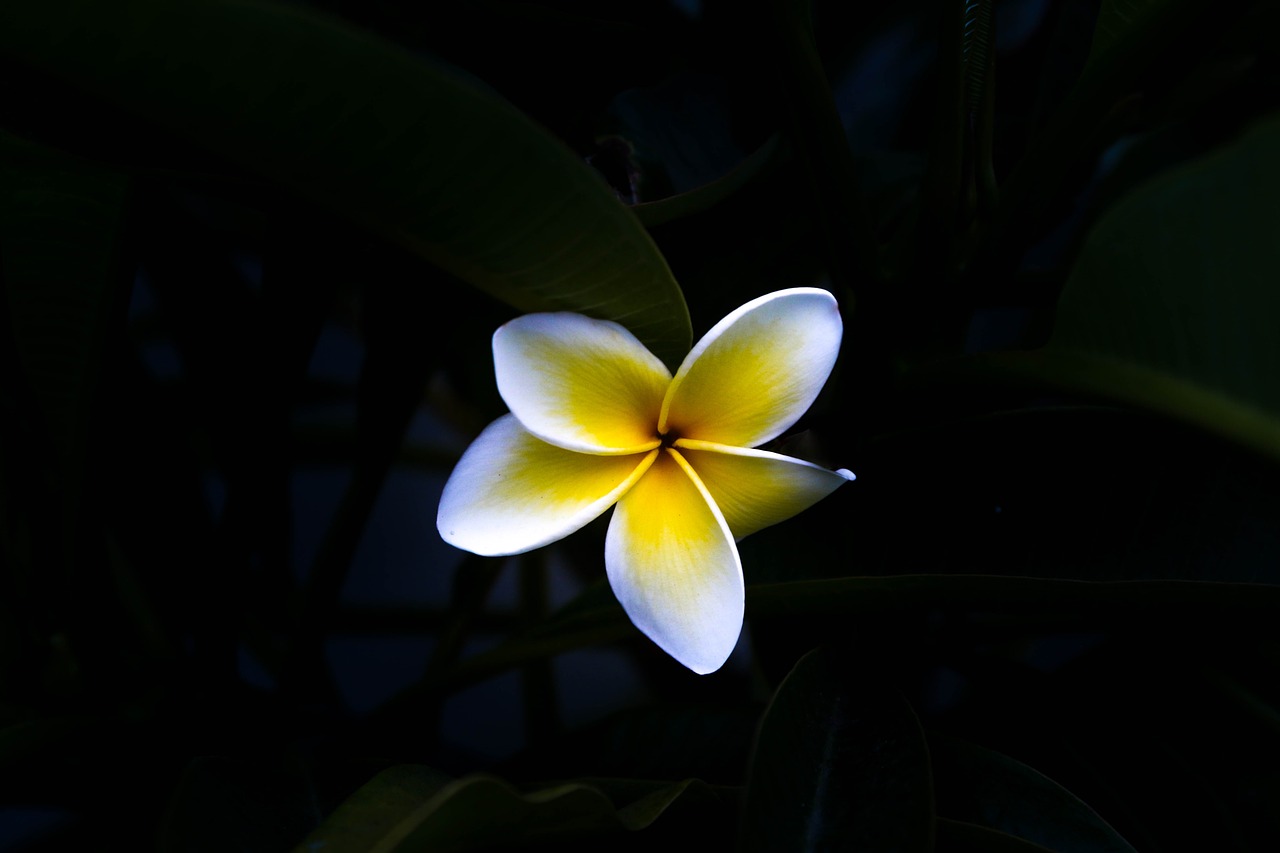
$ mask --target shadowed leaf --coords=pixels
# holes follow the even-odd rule
[[[1099,10],[1090,51],[1091,61],[1124,44],[1125,40],[1140,37],[1151,22],[1163,12],[1178,6],[1181,0],[1104,0]],[[1181,2],[1185,7],[1190,3]]]
[[[1076,853],[1134,853],[1134,849],[1090,807],[1064,788],[1032,768],[1006,755],[970,743],[948,738],[930,738],[930,744],[937,784],[938,810],[951,818],[975,824],[1032,842],[1050,850],[1070,850]]]
[[[1048,849],[1026,840],[978,825],[948,819],[938,818],[935,825],[937,834],[936,853],[1054,853]]]
[[[1280,160],[1273,155],[1280,146],[1280,118],[1272,117],[1253,126],[1232,144],[1152,180],[1121,199],[1094,227],[1083,247],[1058,304],[1052,335],[1046,347],[1036,351],[988,353],[922,372],[1036,384],[1127,404],[1186,422],[1275,459],[1280,459],[1280,356],[1280,336],[1275,335],[1275,318],[1280,315],[1280,241]]]
[[[933,847],[933,807],[928,752],[915,715],[903,697],[875,680],[838,669],[821,649],[803,656],[779,687],[763,721],[749,773],[744,814],[743,849],[750,851],[870,850],[931,851]]]
[[[1280,339],[1275,334],[1275,318],[1280,315],[1280,244],[1275,239],[1280,220],[1280,117],[1256,125],[1232,145],[1153,180],[1122,199],[1101,219],[1089,236],[1060,299],[1049,351],[1108,358],[1162,375],[1263,412],[1273,418],[1280,415],[1280,389],[1273,380],[1280,371]],[[1090,377],[1103,390],[1116,386],[1105,369]],[[1174,408],[1179,404],[1173,387],[1164,390]]]
[[[79,489],[90,413],[114,309],[123,307],[120,299],[121,247],[129,182],[123,175],[0,132],[0,272],[9,320],[12,338],[29,387],[39,405],[39,422],[46,428],[52,450],[57,456],[69,502]]]
[[[702,213],[729,199],[740,189],[771,165],[777,155],[779,137],[774,135],[734,168],[723,176],[691,190],[656,200],[637,204],[631,208],[642,223],[649,228],[677,219]]]
[[[510,104],[451,69],[322,15],[291,4],[263,2],[163,2],[157,0],[7,4],[0,11],[0,52],[143,117],[417,252],[457,277],[524,311],[571,310],[623,323],[670,365],[678,364],[690,345],[690,322],[682,295],[660,253],[635,217],[581,158]]]
[[[487,776],[473,776],[444,782],[436,772],[424,767],[400,766],[385,770],[356,792],[295,850],[299,853],[316,850],[343,853],[443,853],[538,841],[549,842],[556,838],[572,838],[601,832],[638,831],[648,827],[680,799],[718,798],[710,788],[695,780],[653,784],[640,794],[629,786],[635,798],[617,806],[601,788],[591,784],[567,783],[523,793],[502,780]]]

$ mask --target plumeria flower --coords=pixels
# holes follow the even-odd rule
[[[806,461],[755,448],[781,435],[809,408],[831,373],[843,333],[835,297],[823,289],[795,288],[768,294],[743,305],[715,325],[691,350],[674,375],[622,325],[569,312],[522,315],[499,328],[493,339],[497,387],[511,411],[488,426],[463,454],[444,488],[437,519],[439,534],[452,545],[487,557],[523,553],[566,537],[616,505],[606,536],[605,565],[610,585],[632,622],[667,653],[697,674],[719,670],[736,645],[744,618],[744,581],[736,540],[805,510],[854,476],[847,470],[832,471]]]

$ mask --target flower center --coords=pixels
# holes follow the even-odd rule
[[[664,433],[659,433],[658,436],[662,443],[662,447],[671,447],[681,437],[675,430],[669,429]]]

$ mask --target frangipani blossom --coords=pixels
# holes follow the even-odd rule
[[[666,652],[695,673],[719,670],[737,643],[744,617],[744,580],[736,540],[797,514],[854,476],[756,448],[785,432],[809,408],[828,378],[840,347],[842,324],[834,296],[822,289],[796,288],[768,294],[743,305],[713,327],[692,349],[674,375],[622,325],[570,313],[530,314],[508,322],[493,335],[497,388],[511,411],[486,428],[464,453],[444,488],[437,519],[440,535],[452,545],[487,557],[523,553],[566,537],[616,505],[606,536],[605,565],[611,587],[633,623]]]

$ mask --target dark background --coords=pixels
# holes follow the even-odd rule
[[[627,624],[603,582],[603,522],[533,555],[485,560],[446,547],[435,531],[436,501],[453,462],[480,428],[505,410],[493,384],[489,335],[523,306],[439,266],[399,228],[410,214],[322,180],[303,187],[286,164],[310,156],[259,136],[248,158],[183,97],[183,84],[219,91],[220,80],[176,80],[166,102],[138,100],[109,71],[128,60],[108,45],[75,66],[8,39],[0,53],[0,217],[0,848],[288,851],[308,838],[340,850],[511,849],[656,849],[676,838],[718,849],[1265,851],[1280,837],[1276,594],[1280,548],[1278,272],[1276,12],[1269,3],[1014,1],[980,4],[455,2],[425,3],[292,3],[492,91],[558,139],[637,213],[684,293],[695,339],[739,303],[784,286],[822,285],[840,299],[847,337],[837,372],[788,445],[859,476],[818,507],[739,544],[748,582],[748,627],[722,672],[692,676]],[[228,41],[227,50],[281,59],[250,85],[256,96],[306,76],[268,29]],[[398,94],[353,56],[344,88],[314,93],[320,116]],[[421,165],[373,157],[333,165],[354,182]],[[476,144],[475,175],[508,149],[447,121],[432,130]],[[567,780],[591,796],[520,811]],[[340,126],[376,153],[381,128]],[[1097,28],[1120,21],[1115,52],[1101,51]],[[547,202],[513,182],[510,209]],[[505,794],[462,783],[480,772],[501,780]],[[1127,224],[1089,235],[1122,201]],[[363,812],[338,807],[367,783]],[[255,106],[234,130],[254,140]],[[155,5],[119,3],[119,22]],[[26,21],[18,1],[0,23]]]

